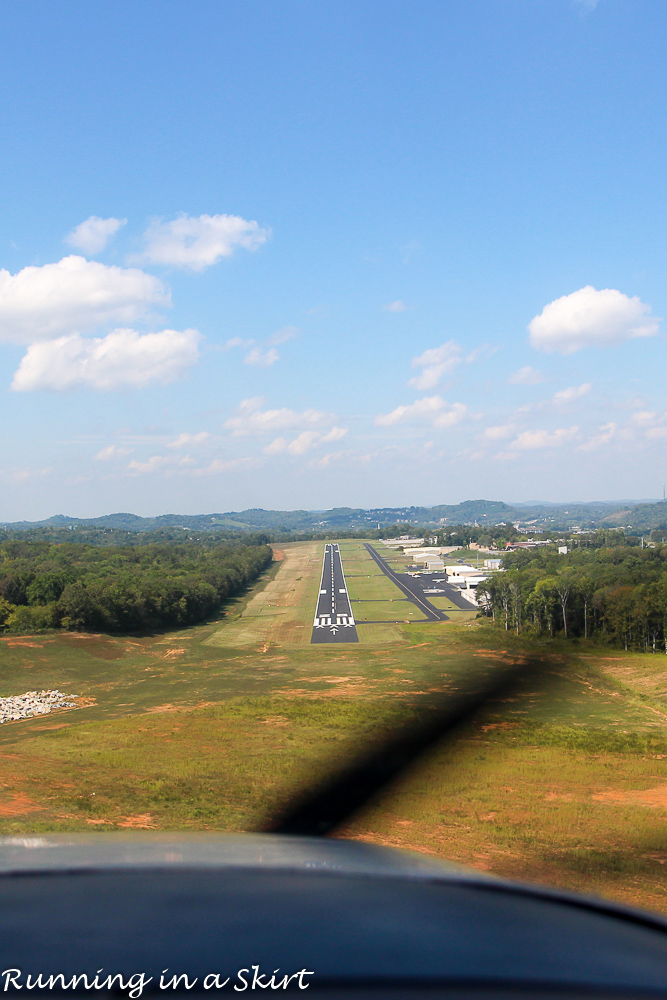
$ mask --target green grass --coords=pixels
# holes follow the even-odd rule
[[[351,600],[362,601],[392,600],[402,598],[403,594],[387,576],[385,574],[366,577],[356,577],[348,579],[348,592]]]
[[[352,602],[352,610],[357,622],[370,621],[378,621],[403,622],[412,618],[417,621],[424,620],[423,611],[406,599],[397,599],[388,601],[374,600]]]
[[[322,545],[283,547],[295,556],[272,568],[259,585],[206,625],[162,635],[135,637],[52,635],[1,640],[0,696],[53,687],[91,699],[90,707],[0,726],[0,832],[13,834],[55,830],[106,830],[130,826],[163,829],[248,829],[257,826],[295,786],[312,778],[356,747],[367,747],[375,727],[394,722],[408,703],[468,684],[476,673],[530,651],[544,652],[547,644],[531,646],[468,612],[452,612],[452,622],[359,626],[359,644],[312,647],[309,642],[321,566]],[[494,708],[457,748],[442,750],[346,831],[352,836],[439,854],[498,873],[602,893],[667,911],[667,684],[667,658],[557,643],[550,646],[550,687],[533,684],[520,696]],[[355,615],[383,609],[398,618],[415,607],[399,598],[353,603]],[[341,544],[345,565],[366,565],[363,545],[355,540]],[[259,613],[274,604],[275,614]]]

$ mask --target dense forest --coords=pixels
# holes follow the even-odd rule
[[[556,546],[516,551],[503,558],[504,571],[495,575],[478,589],[488,595],[488,611],[501,626],[518,633],[569,638],[595,638],[627,649],[667,651],[667,544],[652,543],[649,547],[627,544],[621,532],[604,532],[599,547],[590,543],[564,555],[558,554]]]
[[[208,539],[201,542],[162,543],[154,541],[141,545],[110,545],[73,542],[55,543],[28,539],[24,537],[0,541],[0,631],[31,632],[48,629],[124,632],[188,625],[202,620],[258,576],[272,561],[272,550],[259,538],[252,544],[227,541]]]

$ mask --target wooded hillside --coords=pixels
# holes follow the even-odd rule
[[[494,618],[506,629],[548,636],[560,634],[566,638],[599,638],[625,648],[667,650],[667,544],[646,548],[619,544],[610,546],[584,548],[561,556],[554,547],[518,551],[503,558],[506,571],[493,576],[484,586]]]
[[[228,541],[208,546],[194,543],[106,547],[74,543],[54,544],[16,539],[0,543],[0,630],[29,632],[47,628],[119,632],[187,625],[200,621],[210,614],[227,598],[239,592],[271,563],[273,553],[266,544],[244,545]]]

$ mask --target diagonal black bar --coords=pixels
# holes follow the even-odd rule
[[[286,805],[276,820],[264,828],[265,832],[311,836],[327,836],[367,805],[436,743],[456,737],[490,702],[509,695],[523,682],[545,672],[545,662],[531,660],[508,668],[497,669],[479,690],[459,696],[442,696],[426,710],[416,711],[400,729],[380,739],[371,750]]]

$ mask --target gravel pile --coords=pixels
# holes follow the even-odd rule
[[[67,695],[57,690],[49,691],[29,691],[24,694],[0,699],[0,724],[50,713],[54,708],[76,708],[76,702],[66,700],[77,696]]]

